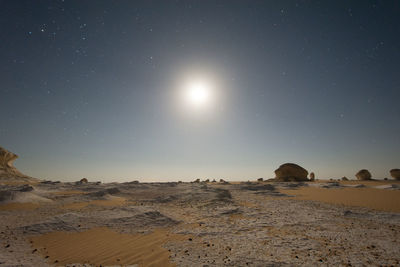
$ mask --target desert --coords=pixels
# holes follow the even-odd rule
[[[366,266],[400,266],[400,0],[369,1],[265,0],[0,0],[0,267],[193,267]]]
[[[400,225],[400,182],[395,180],[305,181],[304,170],[299,182],[295,180],[293,170],[286,170],[292,181],[284,182],[281,176],[271,180],[236,182],[229,181],[148,183],[135,181],[123,183],[108,183],[92,182],[85,179],[72,183],[34,179],[18,172],[8,160],[3,166],[0,191],[0,234],[1,238],[0,257],[0,266],[295,266],[355,266],[376,265],[399,266],[400,247],[399,243]],[[281,173],[282,165],[277,173]]]

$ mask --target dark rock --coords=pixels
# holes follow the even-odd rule
[[[390,169],[390,174],[394,179],[399,180],[400,180],[400,169],[392,169],[391,171]]]
[[[358,172],[357,172],[355,176],[356,176],[358,180],[371,180],[371,174],[368,170],[364,169],[363,169]]]
[[[287,182],[288,181],[308,181],[308,171],[296,164],[292,163],[288,163],[281,165],[275,172],[276,177],[275,180],[278,181],[283,181]]]

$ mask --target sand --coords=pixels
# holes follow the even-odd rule
[[[399,188],[397,183],[389,181],[331,183],[318,181],[307,183],[279,183],[263,182],[222,184],[222,183],[113,183],[108,184],[40,183],[31,188],[5,186],[1,188],[3,198],[0,205],[0,266],[43,266],[66,265],[80,267],[107,265],[122,266],[139,264],[141,266],[343,266],[400,265],[400,233]],[[355,188],[361,184],[363,188]]]
[[[52,192],[52,194],[61,196],[78,195],[82,194],[86,194],[86,192],[77,190],[67,190],[63,191],[60,191]]]
[[[280,190],[280,192],[289,195],[294,195],[296,199],[303,200],[308,200],[319,201],[332,204],[338,204],[348,206],[358,206],[383,211],[396,212],[400,212],[400,190],[395,190],[391,191],[387,190],[372,188],[349,188],[331,189],[312,187],[303,187],[293,190]]]
[[[30,203],[24,202],[26,203],[12,203],[0,204],[0,211],[14,211],[33,210],[38,208],[40,204],[36,203]]]
[[[182,239],[183,237],[178,235],[169,233],[167,229],[158,229],[149,234],[140,235],[121,234],[106,228],[95,228],[87,231],[77,233],[63,232],[54,232],[31,238],[32,246],[38,249],[44,256],[48,256],[48,262],[58,265],[62,265],[76,263],[84,263],[96,265],[128,265],[139,264],[139,266],[176,266],[169,262],[169,251],[161,246],[166,242],[173,239]]]
[[[388,185],[395,184],[400,185],[400,181],[394,180],[368,180],[364,181],[356,180],[350,180],[348,181],[340,181],[340,184],[345,185],[352,185],[363,184],[363,185],[371,187],[372,186]]]
[[[84,202],[79,202],[67,204],[60,206],[64,209],[68,209],[77,210],[85,208],[91,205],[109,207],[117,206],[121,206],[125,204],[126,203],[126,199],[121,197],[110,197],[112,198],[101,200],[95,200]]]

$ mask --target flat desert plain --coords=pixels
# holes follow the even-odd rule
[[[400,185],[399,181],[299,182],[173,183],[65,183],[48,181],[27,184],[3,183],[0,188],[0,266],[316,266],[377,266],[400,266]]]

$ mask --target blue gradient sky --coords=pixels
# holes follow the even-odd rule
[[[240,180],[274,176],[273,172],[281,163],[294,162],[315,173],[318,178],[338,178],[345,176],[352,178],[359,169],[368,168],[375,178],[389,177],[389,169],[400,167],[400,74],[400,1],[12,1],[0,1],[1,42],[0,57],[0,145],[20,156],[15,165],[26,174],[42,178],[69,181],[87,177],[92,180],[115,181],[139,180],[144,181],[190,180],[197,178]],[[183,104],[177,93],[182,81],[192,74],[213,82],[216,96],[213,108],[200,112],[182,108]]]

